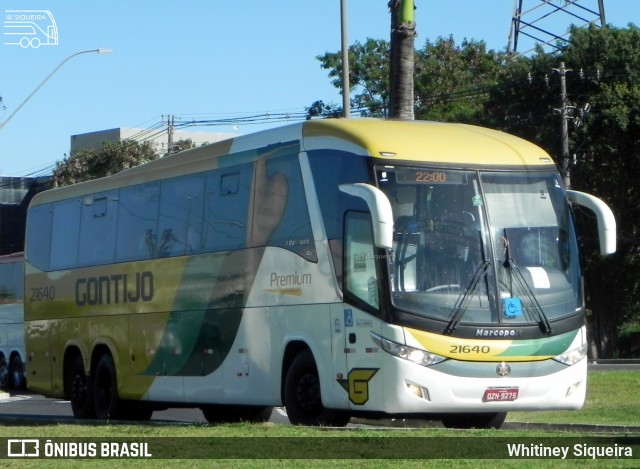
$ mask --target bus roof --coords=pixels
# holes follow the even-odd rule
[[[534,166],[552,164],[552,159],[545,151],[536,145],[518,137],[499,131],[471,125],[422,121],[412,121],[361,119],[355,120],[338,119],[334,120],[309,121],[305,124],[304,133],[305,138],[328,136],[346,140],[360,146],[372,157],[389,158],[400,160],[469,165]]]
[[[43,192],[35,196],[32,205],[100,192],[159,179],[194,173],[232,164],[236,160],[233,155],[242,152],[288,142],[299,141],[301,150],[328,149],[343,150],[386,160],[454,164],[465,166],[514,167],[553,166],[552,158],[538,146],[518,137],[502,132],[472,125],[421,121],[401,121],[374,119],[326,119],[306,121],[233,138],[185,151],[125,170],[111,176]]]

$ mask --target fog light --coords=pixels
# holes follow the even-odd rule
[[[430,400],[429,393],[427,389],[426,388],[414,383],[407,381],[405,381],[405,385],[406,385],[408,390],[413,394],[418,397],[426,400]]]
[[[567,391],[566,396],[566,397],[570,397],[572,395],[580,389],[582,385],[582,381],[579,381],[570,386]]]

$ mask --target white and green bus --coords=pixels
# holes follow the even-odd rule
[[[25,349],[24,326],[24,281],[23,252],[0,256],[0,388],[5,389],[12,388],[16,390],[24,387],[25,383],[24,371]]]
[[[537,146],[504,133],[468,125],[417,122],[341,119],[308,121],[208,145],[174,155],[101,179],[46,191],[34,197],[27,214],[25,323],[29,388],[47,396],[70,399],[76,418],[148,419],[154,409],[184,406],[201,408],[208,422],[268,419],[273,407],[284,406],[292,424],[345,425],[351,416],[441,419],[446,426],[499,427],[508,411],[539,409],[579,409],[584,403],[587,373],[584,295],[571,203],[581,204],[596,212],[603,254],[615,251],[615,220],[606,205],[591,195],[566,190],[550,156]]]

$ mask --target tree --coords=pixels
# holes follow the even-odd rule
[[[56,187],[73,184],[110,175],[129,168],[154,160],[157,156],[152,146],[149,142],[140,143],[128,140],[105,143],[98,149],[92,148],[78,151],[56,163],[53,173],[53,182]]]
[[[447,38],[440,37],[434,42],[427,41],[421,50],[416,51],[415,76],[416,116],[419,119],[473,123],[478,121],[478,115],[483,112],[488,97],[487,92],[488,88],[495,84],[505,55],[487,49],[484,42],[464,39],[459,46],[451,36]]]
[[[389,108],[389,45],[387,41],[368,38],[364,44],[356,42],[349,47],[349,60],[350,64],[349,85],[356,92],[352,94],[352,108],[357,111],[363,116],[376,117],[387,117]],[[328,70],[332,85],[338,89],[342,89],[342,62],[340,52],[328,53],[315,57],[321,64],[321,68]],[[319,116],[332,117],[336,114],[340,116],[342,109],[317,101],[307,110],[311,117]]]
[[[466,122],[476,122],[487,100],[487,86],[495,85],[504,55],[487,49],[483,41],[464,40],[459,46],[450,38],[439,38],[434,42],[427,41],[422,48],[415,51],[415,116],[420,119]],[[363,116],[376,117],[390,117],[389,105],[389,42],[369,38],[364,44],[357,42],[349,47],[350,67],[350,86],[355,91],[352,95],[352,108]],[[341,90],[341,67],[340,52],[317,56],[322,68],[328,70],[332,85]],[[317,101],[307,110],[310,117],[332,117],[341,113],[339,108]]]
[[[185,139],[183,139],[179,140],[173,144],[171,149],[169,149],[168,154],[178,153],[178,152],[194,148],[196,147],[196,144],[189,138]]]
[[[388,4],[391,12],[390,66],[390,84],[389,117],[394,118],[414,120],[414,46],[416,31],[414,8],[414,0],[390,0]]]
[[[640,30],[631,24],[628,29],[608,28],[572,28],[569,46],[561,53],[547,54],[540,50],[530,57],[515,58],[505,63],[496,87],[492,88],[482,122],[539,143],[561,164],[560,117],[556,110],[560,105],[559,78],[555,71],[561,61],[566,63],[569,110],[569,146],[576,163],[571,168],[572,188],[595,194],[609,204],[617,218],[618,250],[615,255],[603,259],[597,251],[597,234],[593,228],[595,223],[588,211],[576,210],[582,247],[592,358],[606,358],[630,352],[628,348],[621,348],[621,344],[632,344],[631,336],[640,337],[640,252],[638,246],[640,239],[640,186],[631,182],[640,177],[640,49]]]
[[[579,190],[588,190],[602,197],[612,208],[616,216],[618,235],[618,250],[615,256],[605,260],[593,255],[587,258],[586,278],[589,307],[592,312],[592,336],[600,356],[607,357],[624,352],[620,345],[626,343],[630,346],[635,342],[636,353],[640,352],[640,275],[640,185],[634,183],[640,176],[640,29],[632,25],[625,29],[613,28],[572,29],[570,44],[562,58],[573,71],[569,76],[567,85],[579,107],[588,102],[590,112],[584,116],[572,142],[578,163],[572,168],[572,185]]]

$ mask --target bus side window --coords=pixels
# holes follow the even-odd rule
[[[38,205],[30,208],[27,222],[28,226],[26,232],[26,246],[28,246],[28,260],[30,264],[41,270],[45,271],[49,271],[50,259],[54,204],[46,204],[44,205]],[[79,230],[79,225],[76,229]]]
[[[118,195],[117,190],[89,195],[84,197],[82,203],[80,229],[80,237],[78,249],[78,263],[82,265],[98,265],[112,262],[115,254],[116,232],[116,224],[118,217],[117,203]]]
[[[156,249],[159,257],[195,254],[201,252],[202,228],[202,215],[204,200],[203,194],[204,188],[204,179],[199,175],[166,180],[162,182],[161,189],[160,214],[158,231],[160,238]]]
[[[53,218],[50,230],[51,236],[50,266],[52,270],[56,270],[72,266],[77,262],[80,231],[81,207],[80,202],[76,199],[71,199],[53,203]],[[35,227],[32,231],[37,231],[39,227]]]
[[[147,259],[157,257],[156,249],[159,242],[157,231],[159,204],[159,194],[160,190],[158,182],[121,188],[118,209],[117,250],[116,261],[127,261]]]
[[[345,243],[344,272],[346,290],[354,296],[375,308],[379,308],[378,283],[377,278],[372,226],[369,214],[357,212],[348,212],[345,221]]]
[[[205,201],[202,238],[204,252],[217,252],[244,248],[247,244],[247,221],[253,174],[253,166],[249,163],[236,168],[222,168],[209,173],[206,177],[205,188],[206,197]]]

